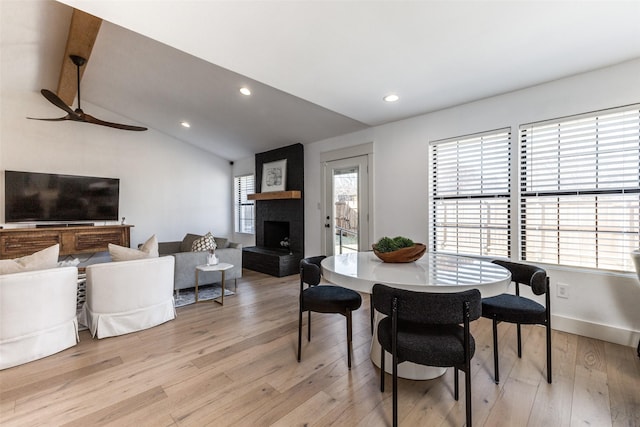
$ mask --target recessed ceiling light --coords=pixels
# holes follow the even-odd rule
[[[399,99],[398,95],[394,94],[391,94],[386,96],[382,99],[386,102],[395,102],[399,100]]]
[[[247,96],[251,95],[251,91],[247,87],[244,87],[240,88],[240,93],[246,96]]]
[[[180,125],[186,128],[190,128],[190,123],[186,121],[183,121],[179,124],[182,124]]]

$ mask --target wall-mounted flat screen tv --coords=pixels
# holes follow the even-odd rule
[[[5,170],[5,222],[63,222],[110,221],[118,219],[119,197],[119,179],[29,172],[11,171]]]

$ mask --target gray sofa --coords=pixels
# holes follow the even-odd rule
[[[207,256],[207,252],[191,252],[191,246],[194,240],[202,236],[188,233],[182,241],[168,242],[159,242],[158,248],[160,256],[165,255],[173,255],[175,259],[174,288],[177,292],[182,289],[195,287],[195,266],[206,264]],[[242,244],[227,241],[227,239],[215,237],[217,248],[215,252],[219,259],[220,263],[231,263],[234,267],[225,272],[225,286],[228,288],[230,280],[236,280],[242,277]],[[199,286],[213,283],[217,283],[221,281],[221,272],[199,272]]]

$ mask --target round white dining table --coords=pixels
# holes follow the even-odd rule
[[[475,288],[481,292],[482,297],[494,296],[505,292],[511,280],[511,273],[506,269],[490,262],[468,257],[427,253],[417,261],[409,263],[384,263],[372,252],[359,252],[336,255],[325,258],[321,264],[323,277],[331,283],[360,292],[370,294],[374,284],[379,283],[398,288],[421,292],[457,292]],[[398,365],[398,377],[422,380],[438,377],[445,372],[445,368],[431,367],[405,362]],[[375,326],[371,346],[371,359],[376,366],[380,367],[380,346],[377,340],[377,328]],[[390,373],[392,368],[391,355],[386,352],[385,369]],[[376,312],[374,325],[376,326],[381,315]]]

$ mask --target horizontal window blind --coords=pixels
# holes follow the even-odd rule
[[[432,227],[432,251],[439,252],[492,256],[510,256],[510,129],[502,129],[494,131],[462,137],[432,142],[430,146],[431,169]]]
[[[520,126],[520,213],[521,257],[525,261],[550,263],[563,265],[627,271],[633,270],[630,252],[640,246],[640,108],[636,105],[619,109],[602,111],[579,116]]]
[[[246,175],[244,176],[239,176],[235,178],[235,231],[241,233],[255,234],[255,205],[253,200],[248,200],[246,195],[255,193],[255,175]]]

